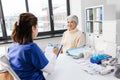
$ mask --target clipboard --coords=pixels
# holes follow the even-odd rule
[[[51,49],[54,47],[58,47],[59,49],[57,55],[56,53],[56,58],[59,56],[60,52],[62,49],[63,45],[61,44],[56,44],[48,43],[48,45],[46,46],[51,47]]]

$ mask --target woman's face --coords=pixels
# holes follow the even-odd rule
[[[75,29],[77,25],[76,26],[76,22],[71,19],[68,19],[67,21],[68,27],[69,32],[70,31]]]
[[[34,26],[32,26],[32,32],[33,40],[38,34],[38,25]]]

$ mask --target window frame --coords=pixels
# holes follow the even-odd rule
[[[52,19],[53,14],[52,7],[52,0],[48,0],[48,6],[49,10],[50,14],[49,12],[50,23],[51,31],[39,32],[37,38],[44,36],[45,38],[47,36],[52,37],[56,35],[62,34],[66,29],[62,30],[54,30],[54,23]],[[0,8],[1,12],[0,13],[2,17],[0,18],[2,18],[2,22],[1,26],[3,35],[3,37],[0,37],[0,41],[7,40],[11,40],[10,36],[8,36],[6,31],[5,22],[3,10],[1,0],[0,1]],[[67,10],[67,16],[70,15],[70,1],[69,0],[65,0],[68,2],[66,2]],[[26,11],[29,12],[29,8],[28,1],[30,0],[25,0],[25,3]]]

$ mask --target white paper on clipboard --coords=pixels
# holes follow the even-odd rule
[[[56,44],[48,43],[45,49],[45,55],[49,61],[50,60],[53,58],[54,54],[52,50],[54,47],[58,47],[59,48],[58,52],[56,56],[56,59],[58,57],[61,51],[62,47],[62,45],[60,44]]]

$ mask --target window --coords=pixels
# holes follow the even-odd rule
[[[34,14],[36,17],[37,15],[38,21],[38,29],[39,33],[38,36],[43,36],[52,35],[56,34],[63,33],[64,30],[65,32],[66,26],[66,20],[67,14],[68,16],[70,11],[69,8],[70,10],[69,4],[69,0],[59,0],[61,1],[53,0],[9,0],[11,1],[7,0],[0,0],[0,38],[2,38],[4,40],[9,39],[12,32],[12,29],[15,22],[16,21],[18,20],[18,15],[24,12],[30,12]]]
[[[4,36],[3,35],[1,26],[1,22],[0,24],[0,37]]]
[[[67,11],[66,0],[52,0],[52,5],[53,13],[53,17],[54,21],[53,19],[54,23],[54,29],[57,30],[61,30],[66,29],[66,23]]]
[[[26,12],[25,3],[25,1],[23,0],[2,0],[2,2],[4,17],[5,23],[7,34],[9,37],[11,35],[12,29],[14,23],[17,19],[18,15],[23,12]]]
[[[50,27],[49,14],[48,1],[49,0],[28,0],[29,12],[30,12],[34,14],[38,17],[38,31],[41,32],[50,31],[51,30]]]
[[[2,14],[1,15],[2,11],[0,6],[0,40],[3,36],[3,34],[2,23],[3,23]],[[1,3],[0,5],[1,7]]]

